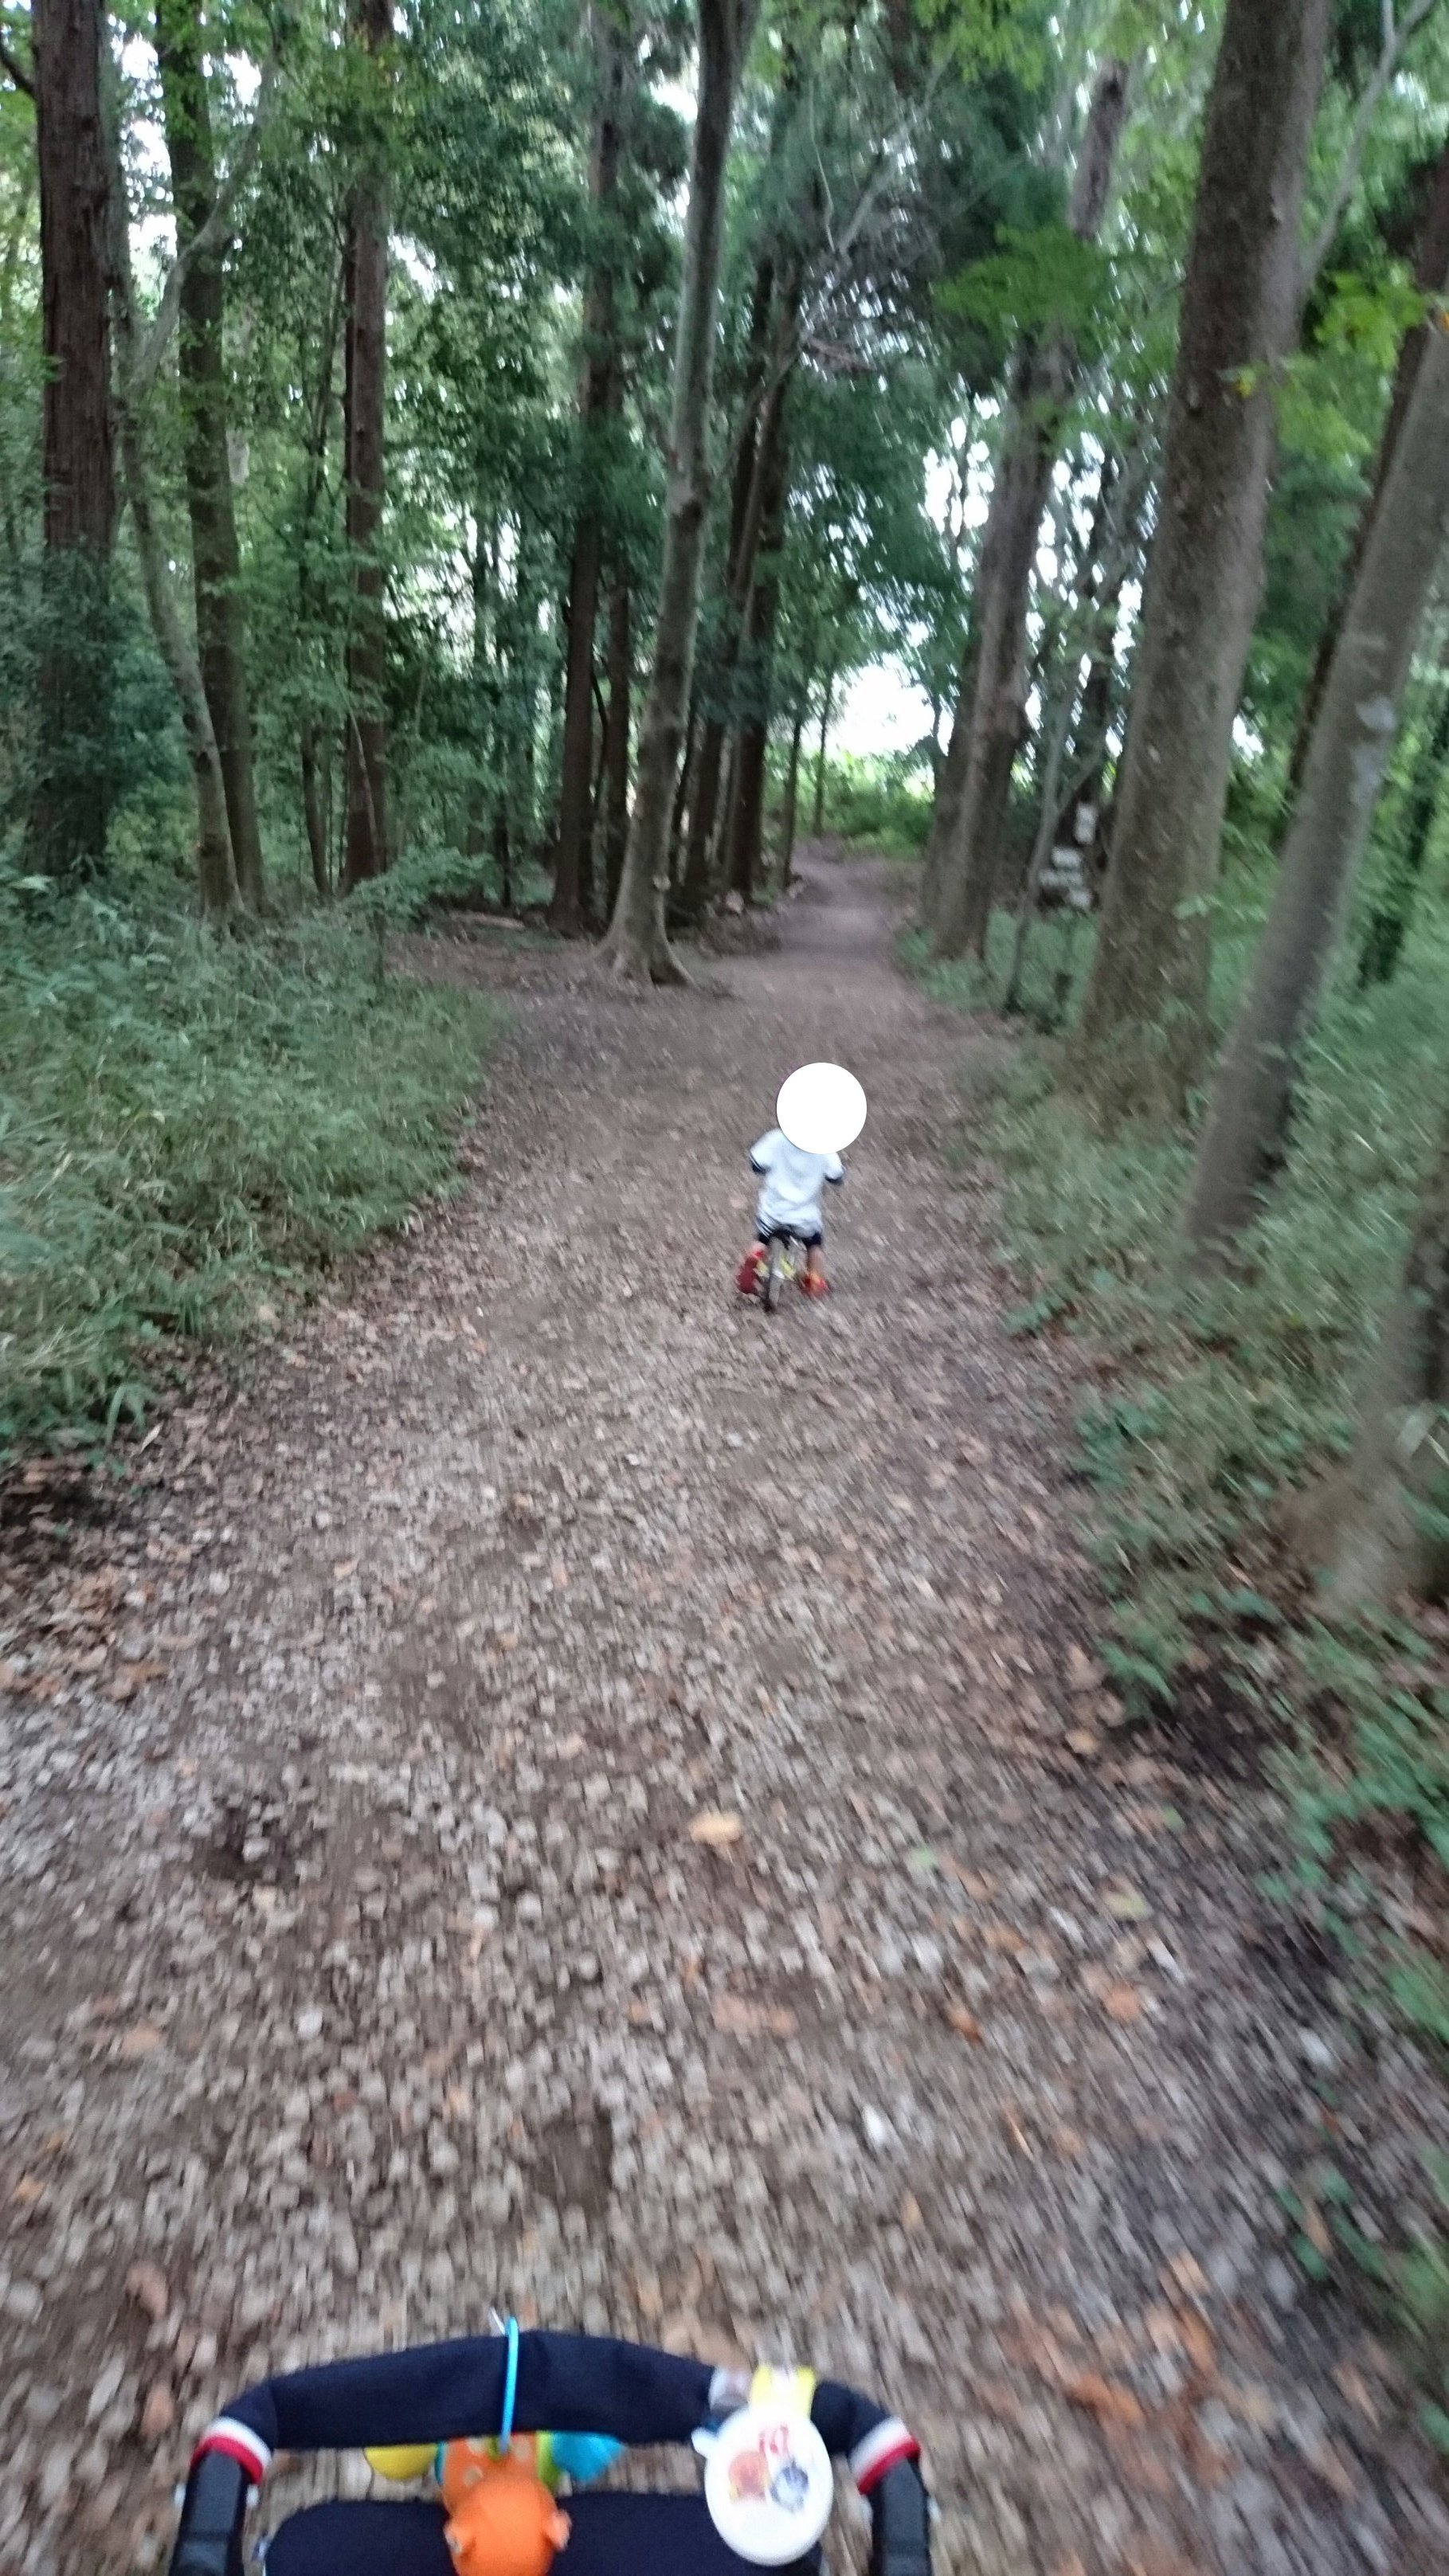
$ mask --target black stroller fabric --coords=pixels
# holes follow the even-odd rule
[[[557,2576],[739,2576],[745,2563],[722,2542],[701,2499],[692,2496],[603,2493],[571,2496],[566,2504],[572,2535],[557,2565]],[[443,2536],[444,2516],[439,2506],[422,2503],[339,2503],[323,2504],[295,2515],[278,2533],[267,2554],[266,2576],[453,2576],[453,2563]],[[797,2563],[800,2570],[819,2570],[819,2550]]]

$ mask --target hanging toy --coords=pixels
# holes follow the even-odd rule
[[[408,2483],[422,2478],[432,2469],[436,2456],[436,2447],[433,2443],[367,2448],[363,2455],[373,2473],[394,2483]]]
[[[570,2522],[520,2449],[495,2455],[490,2445],[467,2440],[448,2444],[443,2454],[442,2493],[448,2517],[444,2535],[459,2576],[547,2576],[556,2552],[568,2542]]]
[[[523,2436],[515,2449],[512,2436],[519,2354],[519,2328],[511,2317],[506,2328],[508,2344],[501,2426],[497,2440],[454,2440],[442,2450],[438,2478],[448,2516],[444,2536],[459,2576],[547,2576],[555,2553],[568,2542],[571,2527],[537,2469],[542,2443]]]

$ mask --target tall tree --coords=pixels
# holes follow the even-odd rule
[[[1441,1600],[1449,1583],[1449,1247],[1449,1136],[1447,1132],[1423,1193],[1397,1296],[1384,1320],[1348,1466],[1301,1508],[1300,1535],[1318,1573],[1328,1608],[1344,1613],[1390,1611],[1403,1592]]]
[[[761,404],[768,372],[775,279],[774,246],[768,245],[756,261],[746,344],[739,443],[733,471],[723,599],[713,648],[703,659],[696,692],[706,697],[690,783],[688,833],[679,908],[686,919],[697,920],[706,905],[727,730],[727,715],[740,623],[753,567],[744,561],[761,437]],[[782,132],[782,120],[778,106],[771,141]]]
[[[1228,0],[1205,127],[1152,547],[1099,939],[1071,1055],[1074,1078],[1102,1115],[1176,1115],[1200,1065],[1205,1036],[1209,943],[1207,911],[1219,854],[1236,715],[1259,593],[1278,375],[1296,333],[1300,295],[1300,228],[1310,138],[1324,70],[1331,0]]]
[[[342,890],[381,873],[387,865],[386,634],[381,536],[385,483],[384,451],[389,195],[386,101],[392,28],[392,0],[350,0],[349,26],[362,74],[362,140],[348,205],[345,353],[345,443],[346,535],[353,559],[353,605],[348,647],[348,732],[346,770],[346,847]]]
[[[1440,673],[1439,712],[1419,747],[1386,882],[1371,909],[1365,928],[1359,964],[1359,984],[1364,987],[1392,981],[1411,922],[1449,765],[1449,657],[1447,652]]]
[[[113,60],[104,63],[105,112],[103,131],[108,173],[108,264],[117,356],[114,393],[125,497],[130,507],[143,590],[156,644],[171,680],[190,754],[197,807],[197,881],[203,913],[214,923],[224,921],[236,907],[238,892],[222,765],[202,671],[177,600],[164,536],[155,507],[143,428],[144,377],[130,257],[130,213],[121,158],[117,100],[120,86]]]
[[[618,894],[627,835],[633,659],[631,596],[627,572],[618,574],[610,600],[607,662],[608,694],[604,752],[603,860],[607,911],[611,914]]]
[[[1287,795],[1290,805],[1301,784],[1308,751],[1342,622],[1382,494],[1429,334],[1427,320],[1405,334],[1400,350],[1372,482],[1339,585],[1338,597],[1324,627],[1299,718],[1288,770]],[[1414,267],[1415,284],[1421,293],[1429,297],[1449,287],[1449,144],[1447,140],[1432,177],[1419,230]]]
[[[107,771],[111,684],[109,580],[116,507],[108,290],[108,185],[101,98],[102,13],[97,0],[32,0],[31,32],[39,178],[43,322],[44,634],[39,679],[39,743],[29,835],[33,864],[64,881],[98,868],[105,858],[108,815]]]
[[[965,737],[961,751],[953,745],[946,764],[954,787],[934,874],[937,953],[954,957],[966,949],[983,956],[1001,860],[1013,767],[1021,736],[1026,696],[1025,646],[1028,608],[1042,519],[1077,365],[1070,336],[1060,328],[1019,352],[1014,365],[1004,438],[979,563],[973,610],[976,643],[969,667],[969,685],[955,722]],[[1099,66],[1075,173],[1067,221],[1075,240],[1089,244],[1100,232],[1127,110],[1130,66],[1111,56]]]
[[[255,909],[263,899],[263,867],[253,768],[252,726],[247,685],[239,554],[228,451],[223,244],[197,242],[215,209],[217,186],[200,0],[157,0],[156,39],[179,257],[183,261],[177,346],[187,499],[192,538],[195,615],[200,664],[222,774],[235,870],[242,899]]]
[[[748,904],[753,902],[761,863],[768,740],[772,710],[774,639],[779,597],[779,555],[784,536],[789,486],[789,455],[782,407],[769,425],[769,444],[766,454],[761,534],[748,605],[742,663],[747,703],[736,746],[731,845],[727,860],[729,882]]]
[[[738,85],[754,21],[754,0],[698,0],[698,89],[669,433],[666,521],[651,675],[642,721],[635,798],[616,907],[605,946],[613,971],[627,981],[681,981],[684,976],[668,942],[665,911],[669,888],[669,834],[696,640],[701,563],[711,478],[707,434],[716,341],[726,162]]]
[[[555,929],[571,933],[580,927],[580,895],[593,829],[591,744],[595,630],[603,554],[600,433],[618,406],[621,372],[615,340],[615,244],[612,233],[627,86],[632,64],[632,44],[627,26],[611,0],[594,0],[587,13],[596,85],[589,187],[593,237],[584,297],[578,406],[582,494],[575,527],[569,578],[562,761],[555,878],[549,919]]]
[[[1220,1062],[1198,1151],[1187,1219],[1188,1242],[1199,1268],[1222,1261],[1250,1221],[1280,1152],[1304,1040],[1335,948],[1349,891],[1369,835],[1395,737],[1399,708],[1419,627],[1449,524],[1449,324],[1441,314],[1432,327],[1336,647],[1305,769],[1304,781],[1247,990]]]

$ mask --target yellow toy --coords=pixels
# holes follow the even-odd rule
[[[437,2455],[435,2444],[428,2443],[369,2449],[363,2453],[373,2473],[395,2483],[408,2483],[423,2477],[432,2469]]]
[[[491,2442],[455,2441],[444,2449],[441,2474],[443,2501],[449,2517],[444,2535],[459,2576],[547,2576],[555,2554],[568,2541],[571,2525],[533,2468],[533,2445],[523,2437],[504,2452]]]

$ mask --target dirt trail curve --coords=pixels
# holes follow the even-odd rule
[[[307,2357],[479,2327],[493,2301],[543,2321],[804,2359],[888,2393],[928,2442],[952,2576],[1354,2576],[1449,2568],[1449,2522],[1374,2399],[1374,2364],[1345,2318],[1300,2296],[1275,2192],[1310,2142],[1332,2031],[1261,1937],[1252,1810],[1151,1760],[1075,1753],[1103,1716],[1084,1651],[1090,1600],[1062,1495],[1068,1403],[1049,1361],[1004,1337],[979,1209],[942,1162],[966,1035],[894,972],[884,885],[868,867],[816,864],[776,952],[732,959],[716,992],[616,997],[567,958],[439,947],[436,969],[509,987],[516,1016],[491,1071],[462,1198],[368,1264],[309,1323],[171,1416],[118,1514],[88,1526],[38,1481],[12,1492],[7,1564],[53,1623],[6,1665],[0,1823],[1,2572],[154,2566],[188,2435],[240,2381]],[[728,1293],[751,1201],[744,1157],[790,1064],[821,1053],[853,1064],[872,1104],[829,1245],[836,1297],[767,1321]],[[740,1839],[712,1849],[687,1829],[702,1810],[739,1815]]]

